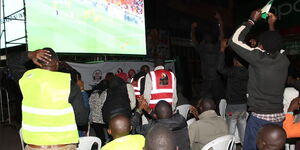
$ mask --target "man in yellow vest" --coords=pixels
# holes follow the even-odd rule
[[[71,82],[70,74],[57,72],[58,68],[58,58],[54,51],[50,48],[45,48],[36,52],[29,52],[28,57],[40,52],[44,54],[43,57],[35,57],[40,59],[34,61],[42,68],[38,69],[34,69],[26,71],[23,76],[19,81],[19,82],[23,97],[22,106],[22,133],[24,141],[27,145],[25,149],[28,150],[42,150],[46,149],[57,150],[75,150],[79,138],[77,128],[77,126],[86,124],[88,119],[88,110],[83,106],[82,96],[79,87],[73,82]]]

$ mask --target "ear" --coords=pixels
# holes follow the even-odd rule
[[[112,133],[111,129],[107,129],[108,134],[111,135]]]

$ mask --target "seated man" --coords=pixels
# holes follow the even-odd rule
[[[283,128],[285,129],[287,136],[287,138],[296,138],[300,137],[300,123],[298,122],[294,123],[294,117],[293,112],[299,108],[300,108],[300,97],[296,97],[291,103],[288,109],[288,111],[285,115],[285,121],[283,123]]]
[[[88,118],[88,110],[84,107],[81,94],[79,88],[75,83],[71,81],[70,74],[57,72],[58,66],[58,58],[54,51],[50,48],[43,48],[45,49],[28,53],[31,55],[35,53],[42,53],[47,54],[47,61],[38,60],[42,69],[34,69],[26,71],[23,76],[19,81],[20,86],[23,97],[22,106],[22,133],[24,141],[27,145],[25,149],[27,150],[36,149],[64,149],[75,150],[79,138],[77,128],[77,126],[81,126],[87,124]]]
[[[143,136],[141,135],[129,135],[129,133],[132,127],[131,126],[129,118],[124,115],[115,115],[109,122],[109,126],[108,133],[112,136],[114,140],[105,145],[102,149],[103,150],[142,150],[144,146],[145,142],[145,140]]]
[[[141,125],[141,116],[143,107],[143,105],[145,110],[148,105],[144,105],[140,103],[147,103],[145,99],[144,98],[141,102],[141,99],[139,99],[139,105],[136,112],[132,119],[134,130],[136,133],[141,134],[145,136],[151,127],[156,126],[161,126],[165,127],[169,129],[173,132],[176,139],[176,142],[179,148],[180,149],[184,150],[188,150],[190,149],[188,133],[187,125],[184,117],[178,113],[174,114],[172,112],[172,105],[167,102],[163,100],[159,101],[154,109],[154,111],[153,115],[156,120],[150,120],[149,124]]]
[[[279,126],[274,124],[266,124],[259,130],[258,135],[256,140],[257,146],[259,150],[282,150],[285,144],[286,138],[286,134],[282,127]]]
[[[208,143],[213,140],[219,137],[229,134],[227,124],[225,120],[216,114],[215,109],[215,104],[213,100],[209,99],[201,99],[198,108],[199,113],[200,113],[198,121],[192,123],[189,128],[189,135],[191,147],[192,150],[198,150],[200,149]]]
[[[176,147],[175,138],[175,137],[171,131],[166,128],[162,126],[153,126],[149,131],[146,137],[145,146],[144,150],[173,150],[177,149],[178,150],[178,147]]]

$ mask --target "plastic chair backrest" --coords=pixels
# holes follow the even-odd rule
[[[225,119],[225,112],[227,104],[226,100],[225,99],[221,99],[219,105],[220,116]]]
[[[291,102],[294,98],[298,97],[299,93],[296,89],[292,87],[287,87],[289,88],[285,88],[283,96],[284,114],[285,113],[287,113],[287,110]]]
[[[22,150],[26,149],[24,147],[24,143],[22,135],[22,129],[21,127],[19,131],[20,143],[21,141]]]
[[[89,136],[85,136],[87,137],[81,137],[79,138],[79,142],[77,150],[91,150],[94,143],[97,143],[98,146],[97,149],[98,150],[101,148],[101,140],[97,137]]]
[[[176,107],[176,112],[178,109],[180,115],[181,114],[186,120],[187,118],[187,114],[188,116],[189,109],[191,105],[187,104],[183,104],[185,105],[181,105]]]
[[[210,150],[208,149],[213,148],[213,150],[233,150],[234,140],[234,136],[232,135],[224,135],[226,136],[222,136],[218,138],[217,138],[214,140],[205,145],[201,150]]]
[[[196,119],[194,118],[192,118],[187,121],[188,129],[189,127],[192,123],[196,121]]]
[[[145,115],[142,115],[142,124],[144,125],[149,123],[149,122]]]

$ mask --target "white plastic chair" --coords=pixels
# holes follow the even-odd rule
[[[196,121],[196,119],[194,118],[192,118],[187,121],[188,129],[189,127],[192,123]]]
[[[149,122],[145,115],[142,115],[142,124],[144,125],[149,123]]]
[[[227,104],[226,100],[225,99],[221,99],[219,104],[219,108],[220,116],[225,119],[225,112]]]
[[[176,112],[178,109],[180,115],[181,114],[186,120],[187,118],[187,114],[188,116],[189,109],[191,105],[187,104],[183,104],[185,105],[181,105],[176,107]]]
[[[205,145],[201,150],[210,150],[208,149],[213,148],[213,150],[233,150],[234,140],[234,136],[232,135],[224,135],[226,136],[222,136],[218,138],[217,138],[214,140]]]
[[[92,147],[94,143],[97,143],[98,146],[97,149],[98,150],[101,148],[101,140],[97,137],[89,136],[85,136],[87,137],[81,137],[79,138],[79,142],[77,150],[91,150]]]
[[[292,87],[287,87],[289,88],[285,88],[283,96],[284,114],[285,113],[287,113],[287,110],[291,102],[294,98],[298,97],[299,93],[296,89]]]
[[[24,147],[24,143],[22,135],[22,127],[19,131],[19,135],[22,148],[22,150],[26,149]]]

